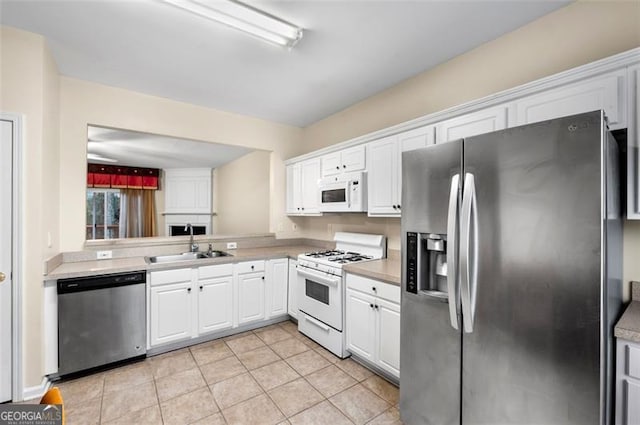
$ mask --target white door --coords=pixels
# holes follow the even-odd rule
[[[346,149],[341,152],[341,166],[343,171],[348,172],[353,172],[366,169],[365,150],[365,145],[361,145],[352,148]]]
[[[319,213],[319,193],[318,182],[321,173],[320,164],[320,159],[316,158],[302,162],[302,212],[305,214],[315,214]]]
[[[438,123],[436,127],[436,137],[437,143],[441,143],[491,132],[503,129],[507,127],[507,112],[508,110],[506,106],[499,106],[491,108],[485,109],[457,117]]]
[[[267,273],[266,277],[267,289],[267,312],[269,318],[287,314],[287,301],[288,295],[287,291],[288,285],[288,276],[289,268],[287,259],[277,259],[267,261]]]
[[[238,321],[239,325],[265,319],[265,277],[263,272],[238,274],[238,300],[239,304],[238,313]]]
[[[218,278],[201,280],[198,284],[198,332],[199,334],[231,328],[233,326],[232,291],[232,276]]]
[[[324,177],[337,174],[341,172],[341,156],[340,152],[336,152],[322,156],[321,161],[322,173],[322,177]]]
[[[411,130],[398,134],[398,139],[402,152],[414,150],[426,147],[435,143],[435,127],[431,125],[428,125]]]
[[[151,287],[151,312],[150,316],[151,324],[151,345],[154,346],[191,337],[192,333],[192,298],[191,281],[187,282]]]
[[[0,236],[0,288],[0,402],[11,400],[12,372],[12,247],[12,224],[11,220],[12,206],[12,157],[13,135],[13,121],[0,120],[1,127],[0,142]]]
[[[293,317],[297,319],[298,311],[298,304],[297,300],[298,298],[297,294],[298,288],[297,261],[295,260],[289,260],[288,287],[288,314]]]
[[[400,306],[397,304],[378,299],[376,301],[378,317],[377,336],[376,340],[378,345],[377,356],[377,362],[379,366],[398,378],[399,377],[400,359]]]
[[[376,316],[374,308],[375,304],[375,298],[371,296],[348,289],[346,290],[346,332],[347,348],[350,352],[370,361],[374,361]]]
[[[291,197],[292,199],[292,205],[291,212],[297,214],[302,214],[302,205],[303,201],[302,196],[303,191],[302,172],[302,168],[301,164],[293,164],[291,169],[292,193]]]
[[[399,192],[400,164],[398,143],[396,136],[391,136],[386,138],[372,142],[367,146],[368,168],[368,215],[372,216],[379,215],[388,216],[401,214],[398,208],[399,200]]]

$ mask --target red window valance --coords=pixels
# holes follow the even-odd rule
[[[131,189],[145,189],[154,190],[158,189],[159,169],[121,166],[93,164],[88,164],[87,183],[88,187],[102,188]]]

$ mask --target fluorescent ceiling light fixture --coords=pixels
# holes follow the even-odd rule
[[[221,23],[250,34],[272,43],[286,47],[291,48],[303,37],[303,29],[279,18],[240,2],[233,0],[162,0],[166,3],[208,19]]]
[[[88,153],[87,155],[87,159],[97,161],[103,162],[114,163],[118,162],[118,160],[110,158],[105,157],[97,154],[92,153]]]

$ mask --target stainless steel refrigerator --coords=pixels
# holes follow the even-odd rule
[[[402,278],[400,404],[401,418],[406,425],[606,424],[611,422],[613,326],[621,305],[622,237],[617,144],[607,129],[603,113],[598,111],[504,130],[403,153]]]

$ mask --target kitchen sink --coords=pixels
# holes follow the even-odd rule
[[[230,256],[233,255],[223,251],[217,251],[213,251],[201,252],[187,252],[179,254],[163,255],[157,256],[145,257],[145,261],[150,264],[155,263],[159,263],[176,262],[220,257]]]

